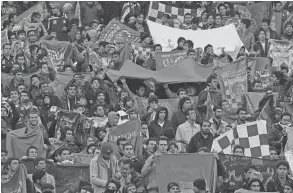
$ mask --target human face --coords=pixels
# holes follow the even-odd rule
[[[284,187],[284,193],[293,193],[293,191],[291,187],[286,185]]]
[[[138,114],[134,111],[133,111],[129,113],[129,119],[137,119],[138,118]]]
[[[212,25],[214,22],[214,17],[211,15],[210,15],[207,20],[208,24]]]
[[[160,46],[156,46],[155,49],[156,54],[158,52],[162,52],[162,47]]]
[[[126,141],[120,141],[119,143],[118,150],[121,152],[123,152],[123,147],[126,143]]]
[[[222,16],[226,16],[226,13],[227,11],[225,6],[221,6],[219,9],[219,11]]]
[[[105,101],[105,95],[102,93],[100,93],[97,98],[98,101],[102,103],[106,102]]]
[[[102,106],[98,106],[97,109],[97,115],[103,117],[104,117],[105,113],[104,115],[104,108]]]
[[[269,29],[269,26],[266,22],[262,22],[261,28],[266,31],[270,30]]]
[[[277,169],[277,173],[280,178],[285,178],[288,174],[288,168],[285,166],[284,165],[280,165]]]
[[[94,144],[94,139],[91,137],[90,136],[87,140],[87,146],[91,144]]]
[[[11,91],[10,93],[10,97],[12,101],[17,101],[19,99],[19,95],[17,91]]]
[[[33,159],[37,157],[37,150],[35,148],[31,148],[30,150],[29,148],[28,156],[29,158],[33,158]]]
[[[183,41],[180,41],[178,45],[180,48],[184,48],[184,46],[185,40],[181,40]]]
[[[157,142],[152,140],[151,142],[150,140],[147,146],[148,152],[153,153],[155,152],[155,149],[157,145]]]
[[[11,164],[9,165],[9,169],[13,172],[14,172],[18,169],[19,165],[19,161],[17,160],[12,160]]]
[[[246,174],[245,178],[246,176],[246,179],[249,179],[253,174],[257,172],[255,169],[251,168],[250,168]]]
[[[98,80],[94,80],[92,84],[92,85],[94,89],[98,89],[100,86],[100,84]]]
[[[144,17],[141,13],[137,18],[137,23],[142,24],[144,19]]]
[[[194,110],[190,110],[189,112],[189,116],[188,114],[187,118],[193,121],[196,121],[197,117],[196,118],[196,114]]]
[[[132,15],[129,19],[129,22],[127,23],[131,24],[135,22],[136,20],[137,19],[133,16]]]
[[[136,193],[137,191],[136,187],[134,186],[130,186],[129,188],[128,186],[127,193]]]
[[[242,149],[240,148],[236,148],[234,152],[234,155],[240,156],[244,156],[244,153]]]
[[[112,183],[109,183],[107,187],[109,190],[117,190],[116,184]]]
[[[179,152],[178,148],[174,145],[171,145],[169,148],[169,153],[174,154],[180,153]]]
[[[48,66],[47,65],[43,65],[41,69],[41,72],[44,74],[49,74]]]
[[[70,152],[68,150],[64,150],[61,155],[61,161],[69,160],[70,156]]]
[[[52,8],[52,13],[54,14],[58,14],[58,12],[59,10],[55,7]]]
[[[35,126],[37,126],[39,123],[39,118],[38,114],[29,114],[29,121],[30,125]]]
[[[20,69],[20,65],[16,64],[13,64],[11,71],[13,72],[14,70],[19,69]]]
[[[126,103],[126,107],[131,108],[133,105],[133,101],[132,100],[128,100]]]
[[[221,109],[217,109],[215,112],[215,116],[217,119],[221,119],[222,118],[223,110]]]
[[[241,110],[238,115],[238,116],[241,121],[245,121],[246,117],[246,111]]]
[[[281,3],[277,3],[275,6],[275,10],[278,12],[281,12],[282,10],[282,4]]]
[[[3,50],[3,54],[7,56],[11,55],[12,52],[11,45],[5,45]]]
[[[186,15],[184,18],[184,22],[187,24],[191,24],[192,16],[190,15]]]
[[[5,174],[7,175],[1,175],[1,181],[3,184],[9,182],[10,177],[9,174]]]
[[[32,77],[32,85],[33,85],[38,87],[40,82],[38,77],[34,77],[33,79]]]
[[[67,141],[71,141],[73,138],[73,132],[71,130],[67,130],[69,131],[66,131],[66,139]]]
[[[279,159],[278,155],[276,151],[277,150],[270,150],[270,159],[275,160]]]
[[[168,147],[167,142],[166,140],[160,140],[159,143],[159,147],[158,147],[160,152],[162,153],[166,153],[167,151],[167,145]]]
[[[251,184],[250,190],[254,192],[260,192],[260,183],[257,181],[256,181],[252,183]]]
[[[179,188],[177,186],[173,186],[172,188],[171,186],[169,193],[178,193],[179,192]]]
[[[158,119],[161,120],[165,120],[166,114],[166,110],[162,110],[159,112]]]
[[[103,154],[102,156],[104,160],[110,160],[111,156],[112,158],[113,153],[106,153],[108,154]]]
[[[144,40],[144,43],[149,44],[151,43],[152,39],[152,38],[148,36],[148,38],[147,36]]]
[[[19,85],[18,88],[18,92],[20,93],[25,90],[25,86],[23,85]]]
[[[91,154],[93,153],[93,150],[97,147],[92,147],[94,146],[90,147],[88,150],[88,153]]]
[[[285,125],[289,125],[291,122],[291,120],[290,116],[283,116],[281,122],[281,124]]]
[[[23,56],[19,56],[17,59],[17,62],[22,65],[24,64],[25,60]]]
[[[105,131],[100,131],[98,135],[99,137],[99,139],[104,139],[105,135],[106,135]]]
[[[130,158],[134,155],[134,151],[132,146],[130,145],[126,146],[124,146],[124,155],[129,158]]]
[[[202,19],[202,21],[206,21],[207,19],[207,13],[203,13],[201,17]]]
[[[222,24],[222,18],[220,16],[216,16],[215,19],[215,23],[218,25]]]
[[[50,103],[50,97],[49,96],[45,96],[44,99],[44,104],[45,104],[49,105]]]
[[[114,56],[113,54],[113,61],[114,63],[118,63],[120,59],[120,56],[115,54]]]
[[[100,150],[99,149],[95,149],[93,153],[94,155],[95,156],[100,154]]]
[[[145,88],[144,87],[140,87],[138,91],[137,92],[138,96],[143,97],[145,94]]]
[[[179,100],[182,98],[187,96],[186,91],[180,91],[179,96]]]
[[[189,50],[188,44],[186,43],[184,43],[183,49],[185,50]]]
[[[21,81],[23,78],[23,73],[22,72],[18,72],[17,74],[16,72],[15,78],[16,80]]]
[[[74,85],[73,87],[69,87],[68,90],[68,95],[71,96],[75,96],[76,94],[76,88]]]
[[[264,31],[260,31],[259,36],[258,35],[259,40],[264,41],[266,37],[266,36]]]
[[[182,105],[183,110],[187,110],[187,109],[191,108],[191,102],[192,101],[188,100],[184,102],[183,107]]]
[[[76,40],[80,40],[81,38],[81,31],[76,31],[75,38]]]
[[[208,122],[204,122],[202,125],[201,130],[203,134],[209,134],[210,132],[211,124]]]
[[[1,152],[1,162],[2,164],[6,162],[5,161],[7,160],[7,154],[5,152]]]
[[[45,171],[46,167],[46,161],[45,160],[41,160],[40,162],[39,160],[38,166],[37,164],[36,169],[41,169]]]
[[[45,83],[41,85],[41,92],[47,94],[49,93],[49,87],[47,83]]]

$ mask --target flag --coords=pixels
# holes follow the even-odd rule
[[[77,191],[79,187],[79,183],[81,180],[86,181],[90,181],[90,179],[89,164],[78,164],[76,163],[72,165],[66,166],[61,166],[49,161],[46,161],[46,172],[51,175],[54,176],[55,180],[56,189],[56,193],[63,193],[68,191],[73,192]],[[34,171],[34,166],[32,158],[31,160],[22,160],[22,162],[30,172]]]
[[[204,49],[205,45],[212,44],[215,54],[220,55],[223,47],[225,48],[225,52],[235,59],[239,51],[243,44],[238,34],[234,25],[233,24],[214,29],[194,31],[190,30],[185,30],[174,28],[172,28],[147,20],[147,23],[153,40],[155,44],[160,44],[163,51],[171,51],[177,47],[177,41],[179,37],[184,37],[190,40],[194,43],[194,48],[200,48]]]
[[[130,60],[131,58],[132,53],[132,49],[131,42],[127,42],[123,47],[120,53],[120,59],[123,64],[126,60]]]
[[[217,153],[232,154],[232,146],[238,144],[244,147],[245,151],[245,156],[259,158],[265,158],[270,155],[269,152],[269,146],[268,139],[269,137],[267,131],[266,125],[266,121],[260,120],[261,121],[250,122],[246,124],[238,125],[236,129],[228,131],[227,133],[223,134],[214,140],[213,144],[211,149],[217,152]]]
[[[293,44],[291,42],[283,40],[278,40],[270,39],[269,42],[269,54],[268,54],[273,60],[273,62],[272,67],[276,69],[276,70],[280,70],[280,67],[282,63],[284,63],[291,69],[293,68],[292,63]]]
[[[172,182],[178,183],[179,189],[183,192],[192,192],[193,186],[193,181],[196,179],[201,178],[205,179],[206,183],[206,188],[208,192],[214,193],[216,190],[216,183],[217,173],[216,160],[212,154],[163,154],[159,156],[159,160],[155,167],[157,168],[152,172],[156,172],[157,182],[159,188],[159,192],[168,192],[167,185]],[[195,160],[197,161],[190,161]]]
[[[38,146],[38,156],[42,157],[46,157],[46,151],[44,148],[44,135],[46,131],[43,131],[42,128],[37,128],[33,130],[28,132],[26,131],[27,127],[25,127],[20,129],[8,132],[7,134],[6,141],[6,148],[8,152],[8,156],[11,157],[19,157],[26,156],[27,154],[27,150],[33,143],[37,148]]]
[[[1,192],[4,193],[29,193],[32,191],[27,184],[26,177],[27,179],[27,174],[25,165],[21,164],[20,164],[16,172],[11,176],[10,180],[6,183],[1,182]]]
[[[253,58],[247,58],[248,66],[249,67],[251,68],[251,74],[250,81],[252,82],[256,79],[261,81],[262,83],[262,87],[264,90],[269,86],[271,74],[272,74],[271,65],[270,59],[266,57],[255,57]]]
[[[72,111],[61,110],[57,115],[57,122],[55,131],[59,131],[64,134],[66,129],[69,128],[74,131],[75,134],[76,132],[80,116],[80,114]],[[56,133],[55,134],[56,136]]]
[[[271,29],[277,32],[278,35],[281,35],[283,30],[282,29],[283,25],[282,16],[283,18],[283,13],[279,12],[273,12],[272,14],[270,26]]]
[[[270,19],[271,9],[271,2],[260,2],[262,3],[257,3],[250,5],[244,6],[240,5],[236,6],[239,8],[237,9],[240,14],[241,19],[245,18],[250,19],[251,19],[251,27],[248,29],[252,32],[256,32],[258,28],[259,30],[263,19]]]
[[[219,81],[222,95],[223,99],[226,99],[229,103],[229,107],[230,111],[233,111],[233,109],[238,109],[241,105],[242,107],[242,97],[245,92],[247,92],[247,68],[246,59],[243,59],[224,66],[217,71]]]
[[[125,123],[109,129],[109,142],[116,146],[116,142],[118,138],[123,137],[127,139],[133,146],[135,155],[138,157],[142,155],[143,147],[143,138],[141,132],[142,130],[140,122],[137,120],[131,120]]]
[[[75,18],[77,18],[79,22],[78,27],[81,27],[82,23],[81,25],[81,18],[80,7],[80,3],[78,0],[76,4],[75,14]]]
[[[140,4],[136,2],[137,3],[133,2],[126,2],[128,3],[124,3],[124,4],[121,11],[121,20],[119,20],[123,23],[125,23],[125,18],[128,14],[132,14],[135,15],[141,12],[141,8]]]
[[[47,50],[48,54],[48,58],[51,69],[52,68],[56,71],[62,71],[65,64],[68,64],[69,56],[70,55],[72,50],[72,46],[70,42],[64,41],[53,41],[43,40],[42,39],[41,44]]]
[[[161,52],[159,52],[155,53],[156,65],[156,70],[160,70],[164,68],[172,65],[179,62],[186,57],[186,51],[179,50],[179,51]]]
[[[263,107],[259,107],[261,108],[259,111],[258,119],[261,120],[266,120],[267,122],[267,128],[271,128],[272,124],[273,124],[272,119],[273,115],[274,116],[273,112],[274,108],[274,104],[273,97],[272,95],[268,101],[267,101]]]
[[[140,40],[140,33],[128,27],[122,23],[117,20],[114,19],[113,18],[102,32],[99,40],[100,42],[103,41],[109,42],[111,44],[115,45],[117,50],[121,49],[128,41],[139,42]]]
[[[139,56],[145,58],[145,59],[149,58],[152,50],[152,47],[151,46],[145,47],[140,43],[131,42],[131,45],[133,50],[134,56]]]
[[[224,176],[223,177],[223,186],[224,192],[231,192],[243,188],[245,176],[246,176],[245,168],[249,165],[252,164],[257,167],[259,172],[260,172],[259,175],[253,176],[259,178],[266,188],[266,185],[271,176],[275,173],[275,166],[276,160],[265,159],[253,158],[254,157],[241,156],[222,154],[218,154],[219,158],[223,164],[225,171],[226,171]]]
[[[291,128],[292,129],[288,129],[287,134],[287,143],[285,147],[285,151],[284,152],[285,158],[288,162],[290,166],[290,171],[292,176],[293,174],[293,129]]]
[[[151,1],[147,18],[148,19],[151,21],[162,24],[162,16],[165,14],[167,14],[171,16],[171,18],[177,20],[181,23],[185,22],[184,21],[184,15],[187,13],[191,13],[191,15],[196,16],[197,14],[197,10],[195,9],[191,9],[179,8],[163,4],[159,2]],[[174,26],[178,28],[179,28],[180,25]]]

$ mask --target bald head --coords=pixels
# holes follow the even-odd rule
[[[74,8],[72,4],[70,3],[65,3],[63,7],[63,13],[65,13],[65,14],[69,12],[73,11]]]

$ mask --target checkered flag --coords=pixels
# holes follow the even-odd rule
[[[170,15],[172,19],[176,19],[183,23],[184,19],[184,15],[187,13],[191,13],[192,16],[196,16],[197,14],[197,10],[195,9],[187,9],[174,7],[163,4],[158,2],[152,1],[151,2],[148,14],[148,19],[154,22],[161,23],[162,23],[162,17],[165,13],[166,14]]]
[[[238,144],[244,147],[245,151],[245,156],[259,158],[266,158],[269,154],[269,137],[267,133],[266,122],[267,121],[262,120],[258,121],[252,122],[246,124],[238,125],[236,129],[228,132],[222,135],[215,139],[212,146],[212,150],[218,153],[228,154],[232,154],[232,149],[234,145]]]
[[[131,41],[131,45],[133,50],[134,55],[137,56],[137,55],[141,56],[146,59],[148,59],[150,56],[152,48],[150,47],[143,47],[140,43],[132,42]]]

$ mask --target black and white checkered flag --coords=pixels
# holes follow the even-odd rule
[[[196,16],[197,14],[197,10],[195,9],[191,9],[179,8],[171,6],[166,5],[158,2],[152,1],[151,0],[148,15],[148,19],[154,22],[161,23],[162,23],[162,17],[165,13],[166,14],[170,15],[172,19],[176,19],[183,23],[184,19],[184,15],[187,13],[191,13],[192,16]]]
[[[244,147],[245,151],[245,156],[259,158],[266,158],[269,154],[269,137],[266,126],[266,121],[262,120],[253,122],[241,125],[238,125],[236,129],[229,131],[215,139],[212,146],[212,150],[216,151],[217,153],[232,154],[232,149],[234,145],[238,144]]]

